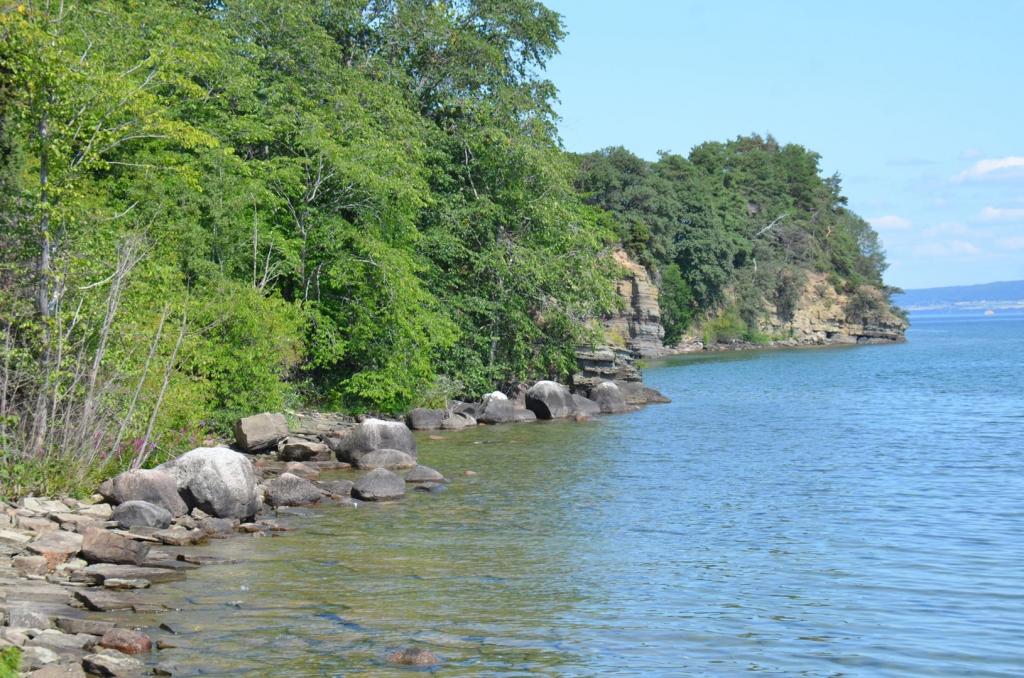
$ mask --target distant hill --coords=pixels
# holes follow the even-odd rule
[[[955,286],[905,290],[903,294],[894,295],[893,300],[897,305],[909,311],[940,311],[967,310],[983,308],[1024,308],[1024,280],[1016,280],[964,286]]]

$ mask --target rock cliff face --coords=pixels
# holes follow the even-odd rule
[[[644,267],[631,259],[624,250],[618,249],[613,254],[613,258],[625,270],[625,276],[617,282],[617,292],[623,303],[623,310],[603,320],[604,333],[607,343],[613,346],[629,349],[641,357],[654,357],[665,353],[662,341],[664,334],[660,319],[660,308],[658,302],[658,290]]]
[[[822,273],[809,273],[792,319],[781,318],[777,308],[769,305],[767,317],[761,324],[761,331],[773,337],[784,337],[798,344],[886,343],[903,341],[907,324],[905,320],[894,313],[888,300],[882,292],[875,287],[863,286],[849,295],[838,293]]]

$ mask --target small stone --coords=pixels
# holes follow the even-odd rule
[[[314,480],[318,478],[321,472],[318,469],[306,464],[299,462],[288,462],[282,470],[282,473],[288,473],[310,480]]]
[[[81,509],[79,509],[78,514],[93,517],[99,520],[107,520],[112,516],[113,508],[109,503],[96,503]]]
[[[138,565],[145,559],[150,547],[125,536],[97,528],[87,528],[82,544],[81,557],[89,563],[109,563]]]
[[[433,482],[428,482],[424,483],[419,483],[414,485],[414,490],[420,492],[439,493],[447,490],[447,486],[443,483]]]
[[[94,636],[83,634],[68,634],[56,629],[46,629],[35,635],[29,643],[31,645],[39,645],[60,652],[79,650],[90,648],[95,644],[96,640]]]
[[[114,628],[105,633],[99,641],[100,647],[116,650],[125,654],[139,654],[151,652],[152,647],[152,641],[146,634],[128,629]]]
[[[75,533],[57,530],[43,535],[28,545],[28,550],[45,558],[48,566],[48,571],[53,571],[57,566],[79,553],[82,547],[84,540],[83,536]]]
[[[238,521],[225,518],[215,518],[209,517],[197,521],[197,528],[207,535],[214,537],[222,537],[233,532]]]
[[[171,523],[173,517],[170,511],[163,507],[144,500],[130,500],[121,504],[114,509],[111,519],[117,522],[123,527],[127,528],[142,527],[167,528]]]
[[[52,513],[62,513],[67,511],[68,507],[62,501],[44,498],[30,497],[25,497],[19,502],[19,506],[40,515],[44,515]]]
[[[108,650],[100,653],[85,656],[82,661],[83,669],[89,673],[104,677],[125,678],[142,675],[145,668],[144,664],[140,661],[121,653]]]
[[[445,477],[439,472],[432,468],[422,465],[418,465],[405,476],[406,483],[439,483],[446,482]]]
[[[59,529],[59,525],[45,517],[25,516],[19,515],[15,521],[18,528],[34,532],[41,533],[55,531]]]
[[[80,663],[74,662],[66,663],[50,664],[28,674],[28,678],[87,678],[87,674],[84,671]]]
[[[208,537],[207,533],[202,530],[186,530],[182,528],[175,527],[155,532],[152,535],[159,540],[161,544],[177,546],[185,546],[194,545],[206,541]]]
[[[7,625],[14,628],[31,629],[45,629],[53,627],[50,617],[38,609],[38,605],[27,602],[18,602],[7,605]]]
[[[51,649],[40,646],[27,646],[22,650],[21,665],[21,670],[33,671],[56,662],[60,659],[59,655]]]
[[[429,666],[438,664],[441,661],[430,651],[422,648],[408,647],[393,652],[387,657],[387,661],[393,664],[399,665],[418,666]]]
[[[86,618],[68,617],[56,617],[54,620],[58,629],[70,634],[88,634],[94,636],[101,636],[114,627],[114,622]]]
[[[80,663],[73,662],[71,663],[57,663],[49,664],[28,674],[28,678],[87,678],[87,674],[84,671]]]
[[[94,526],[99,522],[99,519],[93,516],[74,513],[61,513],[59,514],[51,514],[50,518],[59,524],[62,529],[75,532],[83,532],[87,527]]]
[[[24,532],[22,532],[10,529],[0,529],[0,542],[15,545],[23,545],[33,540],[33,536]]]
[[[464,470],[463,475],[467,477],[473,477],[478,475],[478,473],[474,471],[470,470]]]
[[[12,562],[15,570],[20,576],[44,576],[51,570],[46,558],[41,555],[22,555],[14,557]]]
[[[106,578],[103,583],[104,588],[112,590],[132,590],[150,588],[151,582],[146,579],[134,579]]]

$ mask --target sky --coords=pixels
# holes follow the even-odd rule
[[[621,145],[650,160],[662,149],[686,155],[695,144],[753,133],[771,134],[782,143],[798,143],[821,154],[823,174],[839,173],[851,208],[872,223],[881,235],[890,263],[885,282],[908,289],[1024,279],[1024,1],[1016,0],[807,2],[803,0],[649,0],[642,3],[602,0],[544,0],[544,4],[562,14],[569,35],[546,73],[559,89],[560,134],[567,149],[580,152]]]

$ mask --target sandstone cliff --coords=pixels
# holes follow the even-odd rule
[[[629,349],[641,357],[655,357],[665,352],[662,341],[664,330],[661,324],[658,300],[658,289],[643,266],[630,258],[624,250],[618,249],[613,254],[613,258],[623,268],[624,276],[617,282],[617,292],[622,302],[620,311],[603,320],[605,340],[610,346]]]

